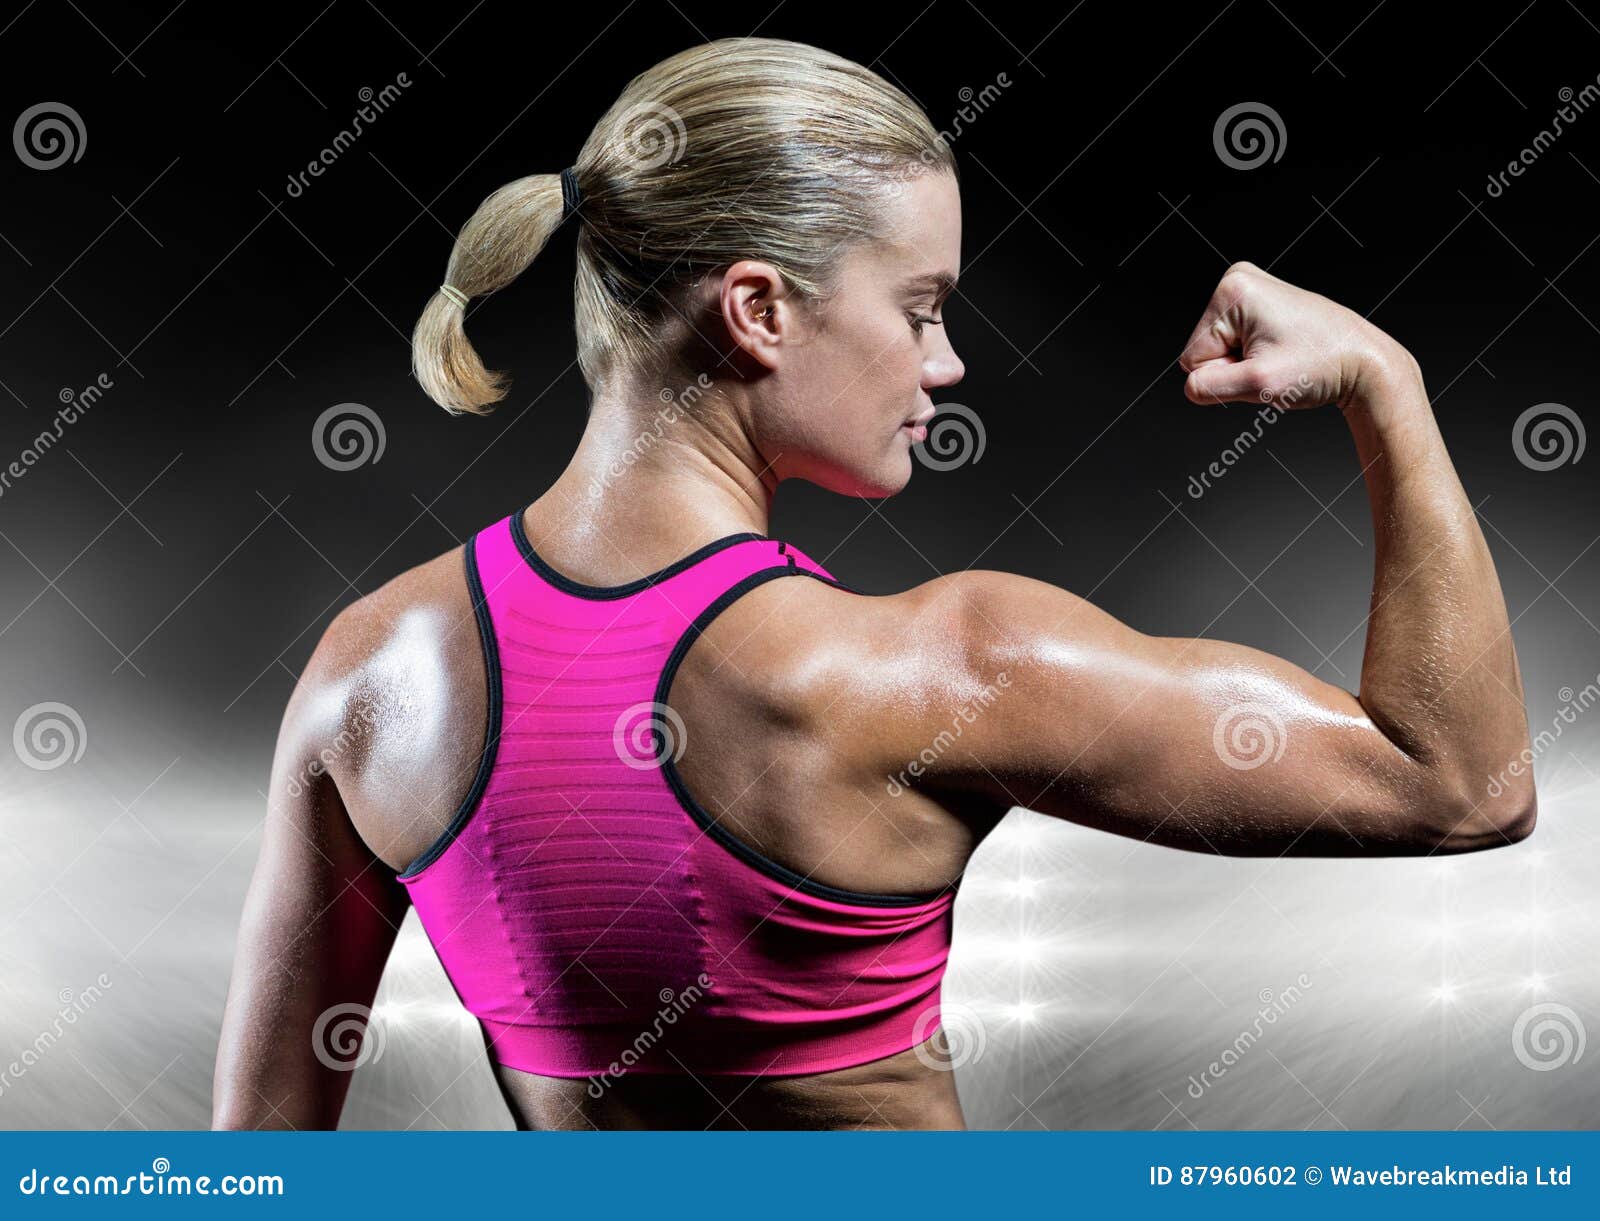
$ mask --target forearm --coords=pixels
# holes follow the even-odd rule
[[[1531,778],[1514,779],[1491,798],[1489,781],[1526,747],[1528,739],[1521,681],[1504,601],[1491,554],[1444,445],[1415,362],[1399,349],[1380,363],[1343,407],[1365,475],[1376,540],[1375,573],[1359,697],[1368,714],[1399,747],[1436,777],[1442,790],[1479,809],[1471,817],[1492,829],[1517,822],[1533,803]]]

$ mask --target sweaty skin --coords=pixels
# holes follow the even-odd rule
[[[1229,641],[1145,636],[1070,592],[1025,576],[970,569],[888,596],[858,596],[809,579],[769,581],[734,602],[690,649],[668,693],[688,743],[678,768],[699,801],[770,858],[828,885],[875,892],[929,892],[956,878],[983,837],[1013,805],[1177,849],[1226,854],[1380,856],[1475,851],[1518,841],[1533,829],[1537,809],[1531,778],[1516,778],[1492,797],[1483,783],[1529,745],[1520,676],[1495,567],[1431,414],[1419,366],[1397,343],[1345,308],[1242,262],[1227,269],[1179,359],[1192,402],[1259,401],[1264,391],[1299,409],[1335,402],[1349,423],[1368,488],[1376,540],[1375,577],[1359,693],[1332,686],[1285,659]],[[351,1075],[323,1065],[312,1048],[316,1016],[338,1004],[370,1005],[407,901],[393,875],[438,837],[471,783],[485,731],[487,680],[457,549],[350,605],[327,630],[289,702],[275,756],[260,860],[247,898],[216,1067],[215,1127],[335,1127]],[[899,239],[852,252],[826,323],[786,297],[776,270],[753,260],[731,267],[700,301],[746,369],[713,413],[693,421],[630,469],[611,495],[589,496],[651,409],[650,383],[617,384],[598,395],[584,439],[565,472],[526,512],[527,533],[544,559],[574,580],[606,586],[639,578],[737,529],[767,533],[771,495],[782,478],[801,477],[862,494],[892,494],[910,477],[911,421],[962,372],[936,315],[959,267],[959,205],[952,180],[936,174],[900,197]],[[873,1063],[803,1078],[622,1077],[597,1100],[578,1082],[496,1069],[511,1116],[522,1127],[964,1127],[953,1076],[932,1044]],[[914,301],[900,288],[925,272],[950,282]],[[1270,761],[1242,768],[1265,734]],[[955,741],[948,733],[960,709],[976,709]]]

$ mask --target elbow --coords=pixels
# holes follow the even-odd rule
[[[1533,832],[1537,823],[1537,796],[1531,784],[1523,788],[1506,791],[1491,798],[1477,801],[1459,800],[1442,804],[1445,812],[1442,822],[1435,820],[1429,852],[1457,853],[1481,851],[1511,846],[1528,838]]]
[[[1507,841],[1513,843],[1522,841],[1531,835],[1537,823],[1537,797],[1530,791],[1527,801],[1520,806],[1513,815],[1504,821],[1501,830]]]
[[[1530,783],[1525,795],[1501,815],[1498,826],[1507,843],[1519,843],[1528,838],[1539,823],[1539,800]]]

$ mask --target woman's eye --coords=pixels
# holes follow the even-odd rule
[[[925,325],[937,325],[941,324],[941,320],[936,318],[925,316],[912,316],[910,320],[910,324],[914,333],[920,336]]]

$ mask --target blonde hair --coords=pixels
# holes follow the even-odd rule
[[[678,53],[635,77],[592,130],[573,166],[581,197],[575,299],[578,363],[591,390],[614,369],[647,367],[667,356],[657,331],[688,285],[745,257],[771,262],[801,298],[825,298],[840,255],[851,243],[878,236],[876,203],[887,188],[924,169],[957,173],[951,150],[918,105],[897,88],[858,63],[806,44],[767,38],[720,39]],[[522,177],[491,194],[462,228],[450,257],[444,282],[468,297],[481,297],[508,285],[529,265],[564,219],[559,173]],[[413,369],[427,395],[452,413],[486,411],[507,392],[505,376],[486,369],[464,333],[464,307],[440,290],[427,303],[413,334]]]

